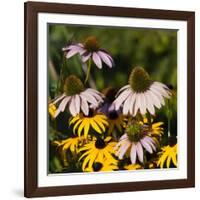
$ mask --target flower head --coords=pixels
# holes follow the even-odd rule
[[[156,151],[156,144],[154,140],[149,136],[148,135],[148,127],[145,125],[143,125],[135,121],[132,121],[128,123],[126,127],[125,134],[121,136],[121,137],[118,143],[115,148],[116,148],[117,152],[116,155],[120,158],[118,159],[122,159],[126,152],[130,149],[130,153],[131,163],[134,164],[136,163],[137,156],[141,164],[144,160],[144,153],[143,149],[144,149],[151,154],[154,152],[152,151]]]
[[[85,139],[82,137],[72,136],[72,137],[59,141],[55,140],[54,143],[56,146],[57,144],[57,147],[62,149],[62,151],[65,151],[70,150],[72,152],[77,152],[79,144]]]
[[[52,118],[55,118],[56,108],[56,106],[54,104],[50,103],[49,106],[49,113]]]
[[[110,163],[116,164],[116,160],[113,156],[114,152],[114,147],[116,144],[116,142],[112,142],[111,139],[111,137],[108,137],[104,139],[105,140],[98,138],[99,139],[95,139],[84,145],[84,146],[78,151],[83,152],[79,160],[83,160],[82,168],[84,172],[87,168],[91,169],[92,168],[94,163],[97,162],[103,163],[106,160]]]
[[[130,164],[125,166],[124,165],[124,169],[129,170],[136,170],[144,168],[139,164]]]
[[[93,164],[91,168],[89,168],[89,167],[85,169],[85,171],[90,172],[94,172],[109,171],[113,171],[118,169],[117,163],[117,159],[115,163],[114,162],[110,162],[109,159],[105,159],[100,161],[96,160]]]
[[[91,128],[98,133],[101,134],[104,132],[105,132],[107,126],[109,125],[107,121],[107,117],[103,114],[102,113],[98,113],[92,109],[90,109],[88,115],[85,115],[81,113],[74,117],[70,120],[70,125],[74,124],[73,130],[75,134],[77,130],[78,136],[80,136],[83,134],[86,139]]]
[[[59,113],[64,111],[66,106],[69,106],[69,110],[72,115],[75,116],[81,112],[82,112],[86,115],[90,114],[89,113],[89,108],[92,107],[98,107],[101,102],[103,102],[103,95],[99,92],[91,88],[89,88],[85,89],[83,84],[80,79],[73,75],[70,75],[65,81],[64,87],[63,88],[64,92],[61,96],[57,97],[55,101],[53,103],[54,105],[60,102],[60,103],[57,110],[56,109],[55,118]]]
[[[96,66],[100,69],[102,68],[102,62],[103,62],[111,68],[113,67],[114,63],[114,62],[110,54],[105,50],[100,48],[100,47],[95,37],[91,36],[87,38],[83,44],[79,43],[75,44],[72,44],[68,46],[63,48],[64,53],[65,51],[66,57],[67,58],[69,58],[77,54],[80,54],[83,62],[85,63],[86,62],[90,59],[92,59]]]
[[[170,168],[170,164],[173,163],[173,165],[177,167],[177,147],[176,138],[171,137],[170,139],[169,137],[170,142],[169,140],[169,145],[165,146],[161,148],[161,152],[159,154],[159,159],[157,163],[157,166],[160,166],[158,167],[163,168],[166,163],[166,165],[167,168]]]
[[[129,114],[134,116],[139,112],[143,115],[147,113],[148,112],[153,115],[155,114],[155,107],[159,108],[163,105],[165,105],[164,97],[165,98],[170,98],[170,93],[168,87],[162,83],[154,81],[151,80],[148,74],[143,68],[139,67],[135,67],[131,73],[131,74],[129,78],[129,84],[121,88],[118,93],[116,99],[113,103],[114,106],[117,111],[120,107],[123,107],[123,114],[125,115]]]

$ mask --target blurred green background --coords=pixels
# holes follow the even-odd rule
[[[167,126],[168,124],[167,115],[171,115],[171,135],[177,135],[177,107],[176,103],[177,75],[177,32],[173,30],[143,29],[106,27],[80,26],[49,24],[48,46],[49,72],[49,98],[52,99],[56,96],[61,93],[61,84],[59,80],[60,73],[62,75],[61,79],[65,79],[68,75],[73,74],[77,75],[84,82],[85,75],[79,57],[75,56],[67,60],[63,56],[62,48],[71,43],[72,42],[84,42],[87,37],[91,36],[95,36],[100,46],[111,54],[116,65],[111,69],[106,65],[100,70],[95,66],[93,64],[91,71],[91,84],[95,82],[95,87],[100,91],[109,86],[112,86],[118,89],[127,84],[129,75],[133,67],[137,66],[141,66],[146,69],[152,79],[173,86],[174,94],[173,98],[170,101],[170,107],[166,106],[159,110],[157,110],[156,121],[163,121],[165,130],[165,138],[167,138]],[[50,141],[67,137],[68,127],[65,125],[61,125],[55,130],[54,122],[50,120],[49,125],[49,137]],[[55,150],[50,147],[49,159],[49,169],[50,173],[59,172],[63,171],[62,165],[59,160],[55,155]],[[166,139],[162,141],[165,143]]]

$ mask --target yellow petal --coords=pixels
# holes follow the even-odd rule
[[[101,130],[95,121],[91,119],[90,122],[90,123],[94,130],[101,134],[103,132]]]

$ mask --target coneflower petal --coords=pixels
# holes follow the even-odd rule
[[[131,99],[132,101],[132,95],[134,94],[129,94],[129,95],[125,101],[123,107],[123,114],[126,115],[127,115],[130,107]]]
[[[141,142],[141,143],[146,150],[151,154],[153,153],[151,146],[149,144],[145,139],[146,138],[144,138],[140,140]]]
[[[120,94],[115,100],[113,103],[115,107],[115,110],[119,110],[119,109],[122,104],[127,98],[129,95],[130,93],[131,95],[131,89],[129,89],[131,88],[127,89]]]
[[[138,158],[140,162],[143,162],[143,150],[142,146],[140,142],[138,142],[136,146],[136,147]]]
[[[130,146],[131,144],[128,140],[125,144],[120,147],[119,152],[119,159],[122,159],[124,155]]]
[[[84,63],[88,61],[91,56],[91,53],[85,53],[81,55],[82,57],[82,62],[84,62]]]
[[[136,155],[137,157],[136,150],[136,145],[133,143],[132,143],[130,155],[132,165],[133,164],[137,163],[136,162],[136,157],[137,159]]]
[[[97,67],[100,69],[102,68],[102,64],[101,59],[97,53],[93,52],[92,58]]]
[[[80,96],[81,100],[81,109],[85,115],[88,115],[89,113],[89,107],[87,102],[84,97]]]
[[[72,97],[70,102],[69,109],[70,113],[74,116],[76,116],[77,112],[76,114],[75,104],[75,100],[74,97]]]
[[[98,53],[98,54],[105,64],[107,64],[111,69],[112,67],[112,63],[110,59],[107,54],[101,51],[96,52]]]
[[[72,97],[65,97],[60,104],[58,109],[60,109],[60,111],[64,112],[62,111],[64,111],[67,104],[71,98]]]

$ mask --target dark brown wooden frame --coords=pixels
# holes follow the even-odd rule
[[[27,197],[52,196],[61,195],[73,195],[95,193],[118,192],[144,190],[161,189],[177,188],[194,187],[195,183],[195,79],[195,12],[176,11],[147,9],[129,8],[111,7],[99,6],[50,3],[36,2],[27,2],[25,5],[25,154],[24,152],[25,162],[24,195]],[[48,13],[79,14],[85,15],[132,17],[154,19],[182,20],[187,22],[187,46],[188,72],[187,76],[188,80],[187,85],[188,99],[187,109],[188,119],[187,123],[188,127],[187,131],[188,137],[187,146],[188,144],[187,167],[187,179],[175,180],[154,181],[122,183],[84,185],[51,187],[38,187],[37,182],[37,126],[38,104],[37,100],[38,94],[38,87],[37,78],[38,74],[37,65],[37,16],[39,12]]]

